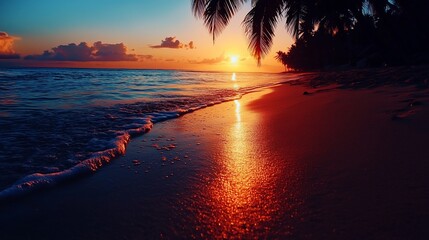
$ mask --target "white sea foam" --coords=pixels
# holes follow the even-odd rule
[[[0,131],[3,135],[0,139],[0,167],[4,163],[9,173],[0,177],[0,186],[4,187],[23,174],[29,174],[0,192],[0,200],[8,199],[57,185],[63,182],[94,172],[115,158],[125,153],[126,146],[130,139],[149,131],[153,124],[180,116],[208,106],[239,98],[243,94],[278,83],[281,76],[261,74],[236,74],[237,82],[241,84],[239,89],[231,87],[230,73],[205,73],[170,71],[131,71],[58,69],[26,69],[22,70],[12,70],[11,74],[0,76],[0,86],[3,90],[0,101],[7,104],[0,105],[0,112],[4,117],[0,118]],[[15,93],[20,93],[21,99],[14,99]]]
[[[111,141],[111,143],[114,147],[102,151],[96,152],[89,158],[66,170],[47,174],[36,173],[24,177],[8,188],[0,192],[0,201],[10,199],[34,192],[34,191],[51,187],[64,182],[96,171],[103,166],[109,163],[113,159],[125,154],[126,146],[132,137],[140,135],[149,131],[152,129],[153,125],[151,121],[147,119],[147,123],[135,129],[129,129],[120,133],[116,138]]]

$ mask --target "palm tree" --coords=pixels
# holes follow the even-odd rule
[[[333,36],[340,32],[340,36],[345,36],[347,31],[353,30],[359,21],[368,20],[365,17],[366,12],[370,14],[375,27],[383,24],[383,20],[388,18],[387,16],[395,12],[400,12],[401,5],[408,7],[413,5],[404,0],[250,0],[252,7],[245,17],[242,23],[244,27],[246,35],[249,41],[249,49],[253,57],[258,61],[259,66],[262,58],[267,55],[273,43],[274,31],[276,26],[280,20],[285,20],[286,29],[296,38],[296,43],[300,40],[299,46],[306,45],[308,40],[316,36]],[[204,20],[204,23],[213,37],[213,43],[216,38],[228,24],[230,20],[243,4],[250,1],[248,0],[192,0],[192,9],[195,16]],[[417,19],[410,16],[409,19]],[[389,26],[394,24],[388,22]],[[421,19],[427,19],[422,16]]]
[[[249,40],[249,49],[253,57],[256,57],[259,66],[262,58],[268,53],[273,42],[274,30],[280,18],[285,18],[288,29],[297,39],[302,32],[300,25],[305,17],[307,0],[251,0],[252,8],[243,21],[245,32]],[[213,42],[227,25],[232,17],[247,0],[192,0],[192,9],[195,16],[204,20],[204,23],[213,37]]]
[[[252,8],[243,21],[245,32],[249,40],[249,49],[254,57],[257,59],[259,65],[262,59],[269,51],[272,45],[275,27],[280,19],[285,20],[287,30],[294,36],[296,40],[302,36],[310,36],[317,24],[319,31],[325,31],[331,34],[340,31],[349,29],[353,24],[353,13],[357,9],[362,9],[363,0],[341,0],[343,1],[332,0],[251,0]],[[205,24],[209,31],[213,36],[213,42],[227,25],[232,17],[247,0],[192,0],[192,9],[195,16],[203,19]],[[388,1],[386,0],[371,0],[374,1]]]
[[[287,55],[286,53],[282,51],[278,51],[276,54],[275,59],[284,65],[285,69],[285,73],[288,69],[287,68]]]

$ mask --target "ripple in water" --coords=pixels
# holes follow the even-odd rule
[[[199,108],[240,97],[241,95],[259,88],[279,83],[286,76],[276,74],[191,72],[162,70],[105,70],[83,69],[9,69],[0,71],[0,190],[6,188],[25,176],[36,173],[48,174],[61,172],[83,163],[88,164],[87,160],[102,155],[104,160],[97,162],[98,166],[121,153],[120,146],[126,144],[130,136],[143,133],[149,129],[153,123],[176,117]],[[116,148],[114,153],[108,152]]]

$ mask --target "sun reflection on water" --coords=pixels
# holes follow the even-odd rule
[[[239,90],[240,87],[239,86],[237,82],[237,78],[236,73],[232,73],[231,80],[233,83],[234,81],[233,88],[235,90]]]
[[[241,121],[240,107],[241,105],[239,101],[240,100],[234,100],[235,106],[236,106],[235,109],[236,123],[237,121],[236,126],[238,126],[238,123],[242,122]]]
[[[259,234],[269,231],[269,225],[273,215],[278,210],[278,204],[274,198],[273,184],[274,178],[274,173],[272,168],[267,163],[267,157],[262,153],[258,147],[258,143],[254,144],[254,129],[249,123],[254,121],[256,114],[242,114],[242,108],[239,100],[234,100],[234,112],[235,118],[233,123],[227,134],[227,138],[223,145],[223,149],[217,159],[220,169],[214,181],[208,189],[211,199],[209,200],[211,209],[210,212],[214,214],[210,221],[211,230],[216,232],[224,238],[238,238],[254,236],[256,230]]]

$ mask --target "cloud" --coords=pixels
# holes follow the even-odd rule
[[[150,60],[155,60],[153,55],[140,55],[136,56],[139,58],[139,61]]]
[[[188,45],[187,45],[189,49],[195,49],[196,48],[193,41],[190,41]]]
[[[20,58],[20,55],[15,52],[14,47],[14,41],[18,40],[20,38],[8,35],[6,32],[0,32],[0,59],[16,59]]]
[[[154,48],[166,48],[179,49],[183,48],[188,49],[194,49],[196,48],[193,41],[191,41],[187,44],[184,44],[182,43],[174,37],[166,37],[165,40],[161,40],[161,44],[159,45],[152,45],[149,47]]]
[[[200,61],[198,61],[190,60],[189,63],[196,64],[215,64],[223,62],[228,60],[227,56],[226,58],[224,54],[224,53],[219,56],[215,58],[210,58],[204,59]]]
[[[18,54],[0,54],[0,59],[19,59],[20,57],[20,55]]]
[[[52,51],[45,50],[42,54],[36,55],[29,55],[25,57],[25,59],[32,60],[42,60],[65,61],[137,61],[138,59],[135,54],[126,54],[127,50],[126,46],[122,43],[114,44],[103,43],[99,41],[90,46],[86,42],[82,42],[79,44],[72,43],[67,45],[60,45],[56,47],[52,48]]]
[[[127,50],[126,46],[122,43],[116,44],[104,44],[100,41],[94,43],[95,53],[95,59],[98,61],[136,61],[138,60],[135,54],[126,54]]]
[[[25,57],[25,59],[44,60],[68,61],[90,61],[94,58],[93,53],[93,47],[88,46],[88,44],[84,42],[77,45],[73,43],[66,45],[60,45],[56,47],[52,48],[52,51],[45,50],[42,54],[38,55],[30,55]]]

